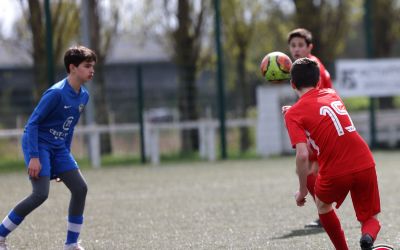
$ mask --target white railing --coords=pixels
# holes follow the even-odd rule
[[[377,131],[376,138],[377,142],[386,142],[389,147],[394,147],[400,140],[400,110],[381,110],[376,113],[376,127]],[[370,122],[369,113],[365,112],[360,113],[350,114],[355,125],[358,131],[367,142],[371,142],[370,133]]]
[[[160,163],[159,143],[160,131],[173,130],[179,131],[183,130],[196,129],[199,131],[199,153],[202,159],[206,159],[210,161],[216,161],[216,134],[219,127],[219,122],[216,120],[199,120],[201,121],[186,122],[164,123],[150,123],[146,124],[145,129],[145,146],[147,155],[150,159],[152,163],[156,165]],[[250,119],[239,119],[237,120],[227,120],[226,124],[227,128],[248,127],[256,127],[256,120]]]
[[[217,130],[220,123],[216,120],[198,120],[200,121],[188,122],[160,123],[145,123],[145,146],[146,156],[154,166],[160,164],[160,132],[165,131],[178,131],[192,129],[197,129],[199,132],[199,152],[201,157],[209,161],[216,161]],[[100,134],[105,133],[127,132],[128,133],[139,133],[140,128],[138,124],[114,124],[109,126],[99,125],[77,126],[75,130],[75,135],[89,135],[91,146],[88,153],[90,156],[92,167],[100,167],[101,163],[100,158]],[[400,111],[394,110],[390,111],[380,111],[376,113],[377,142],[387,142],[389,146],[394,147],[400,140]],[[364,137],[368,143],[370,140],[370,135],[369,116],[368,112],[358,112],[351,115],[358,132]],[[257,128],[257,119],[240,119],[236,120],[227,120],[226,123],[227,128],[249,127]],[[6,130],[0,130],[0,138],[21,138],[24,129],[8,129]],[[289,149],[290,147],[289,142],[284,142]]]
[[[159,123],[145,123],[144,128],[145,136],[145,149],[146,155],[154,166],[160,164],[160,147],[159,143],[160,139],[160,132],[165,131],[177,131],[193,129],[197,129],[199,132],[199,151],[201,158],[211,161],[216,161],[216,136],[219,125],[218,121],[214,120],[202,120],[198,121],[189,122]],[[138,124],[113,124],[109,126],[92,124],[94,125],[82,126],[77,126],[74,131],[75,135],[89,135],[90,145],[88,154],[90,155],[91,163],[93,167],[101,167],[100,152],[100,134],[105,133],[128,132],[135,133],[139,133],[140,128]],[[250,119],[239,119],[237,120],[227,120],[226,123],[227,128],[246,127],[256,127],[256,120]],[[0,138],[16,138],[20,139],[23,133],[23,129],[9,129],[7,130],[0,130]]]

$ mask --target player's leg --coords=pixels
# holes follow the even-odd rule
[[[78,245],[78,240],[83,222],[83,214],[84,210],[87,191],[87,185],[79,169],[75,169],[59,174],[60,178],[71,192],[71,196],[68,213],[68,227],[67,236],[65,244],[65,249],[69,249],[69,247],[76,247],[74,249],[84,249]]]
[[[378,218],[377,220],[377,215],[376,215],[366,220],[368,221],[361,222],[361,227],[362,235],[360,239],[360,245],[362,250],[372,250],[373,245],[378,234],[380,230],[380,224]]]
[[[337,250],[349,250],[347,245],[345,236],[339,220],[331,204],[327,204],[318,199],[317,195],[315,200],[317,207],[321,223],[323,226],[331,241]]]
[[[38,179],[30,179],[32,186],[32,193],[25,198],[16,205],[3,220],[0,226],[0,249],[7,249],[5,242],[6,237],[14,230],[18,227],[27,215],[43,203],[47,198],[49,193],[50,171],[50,151],[44,147],[39,144],[39,156],[41,165],[41,169]],[[28,167],[30,159],[29,153],[27,149],[27,142],[23,139],[22,143],[25,162]]]
[[[318,171],[318,163],[314,161],[312,162],[310,162],[310,169],[311,169],[310,173],[307,177],[307,188],[310,194],[315,201],[315,184],[317,177]],[[315,170],[316,168],[317,170]]]
[[[22,217],[26,216],[35,209],[40,206],[43,202],[47,200],[49,192],[50,181],[50,177],[48,176],[40,176],[39,179],[31,179],[32,187],[32,193],[18,204],[14,209],[14,212]]]
[[[315,186],[315,203],[316,203],[321,223],[336,249],[348,249],[345,236],[340,221],[335,212],[332,205],[335,201],[336,207],[338,209],[345,199],[349,191],[352,184],[352,179],[351,175],[342,176],[337,178],[324,178],[318,175]]]
[[[69,190],[70,190],[71,194],[68,213],[68,221],[66,243],[65,241],[64,249],[84,249],[78,244],[78,240],[83,222],[83,213],[85,205],[86,196],[87,192],[87,187],[86,182],[80,172],[77,163],[71,154],[67,149],[61,149],[56,151],[56,157],[54,157],[52,163],[55,167],[54,171],[55,175],[61,179]]]
[[[377,215],[380,211],[380,203],[379,192],[376,173],[375,168],[371,168],[366,170],[359,172],[355,174],[355,181],[353,186],[350,191],[353,204],[358,221],[360,221],[361,225],[361,234],[360,245],[362,249],[372,249],[373,243],[376,239],[381,227],[378,218],[377,220]]]
[[[7,235],[17,228],[17,227],[23,220],[27,215],[43,203],[47,199],[49,191],[49,176],[40,176],[39,179],[31,179],[32,187],[32,193],[17,204],[4,219],[0,227],[0,239],[4,239]]]
[[[316,159],[310,159],[310,173],[307,177],[307,188],[314,201],[315,201],[315,183],[317,178],[318,170],[318,161],[317,163]],[[322,228],[322,223],[321,225],[320,220],[319,218],[305,225],[305,228]]]

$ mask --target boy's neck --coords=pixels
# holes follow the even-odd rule
[[[299,97],[301,97],[308,92],[313,89],[316,89],[313,87],[306,87],[308,88],[303,88],[300,90],[296,89],[296,91]]]
[[[69,76],[68,74],[67,80],[68,78],[68,82],[73,89],[78,93],[79,93],[80,89],[80,88],[83,83],[80,82],[70,74]]]

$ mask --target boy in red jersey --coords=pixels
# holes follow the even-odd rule
[[[332,205],[335,201],[337,210],[350,192],[357,219],[361,224],[361,230],[362,236],[360,240],[361,249],[371,249],[380,229],[380,224],[376,217],[380,210],[380,201],[374,160],[368,146],[357,132],[349,115],[341,99],[332,88],[320,89],[316,87],[319,80],[319,72],[318,63],[308,58],[301,58],[294,62],[291,71],[291,84],[299,99],[286,113],[284,118],[292,145],[296,150],[296,168],[299,179],[299,189],[294,196],[298,206],[304,206],[307,193],[307,177],[309,173],[309,149],[307,145],[308,139],[317,156],[319,167],[318,175],[315,186],[315,201],[321,222],[336,249],[348,249],[344,233]]]
[[[318,88],[332,88],[332,83],[330,75],[320,60],[315,56],[311,54],[313,48],[312,37],[312,33],[306,29],[302,28],[298,28],[291,31],[288,35],[288,39],[287,39],[289,47],[290,52],[293,59],[295,60],[306,57],[312,59],[317,62],[319,67],[320,73],[320,80],[318,84]]]
[[[311,54],[313,48],[312,37],[312,33],[306,29],[302,28],[298,28],[289,32],[287,39],[291,56],[294,60],[306,57],[315,60],[318,64],[320,72],[320,78],[318,84],[318,88],[332,88],[332,84],[329,72],[325,68],[321,61],[318,58]],[[317,176],[318,170],[318,164],[314,155],[310,157],[310,168],[314,171],[312,171],[307,178],[307,186],[311,196],[315,199],[314,191],[315,181]],[[318,219],[304,226],[307,227],[314,227],[318,228],[322,227],[319,219]]]

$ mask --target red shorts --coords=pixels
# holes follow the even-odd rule
[[[358,221],[362,222],[379,213],[380,211],[380,200],[377,179],[375,168],[370,168],[365,170],[343,176],[332,178],[324,178],[318,175],[315,187],[315,194],[321,201],[327,204],[336,203],[336,208],[339,208],[347,196],[348,192],[350,192],[353,205]]]

